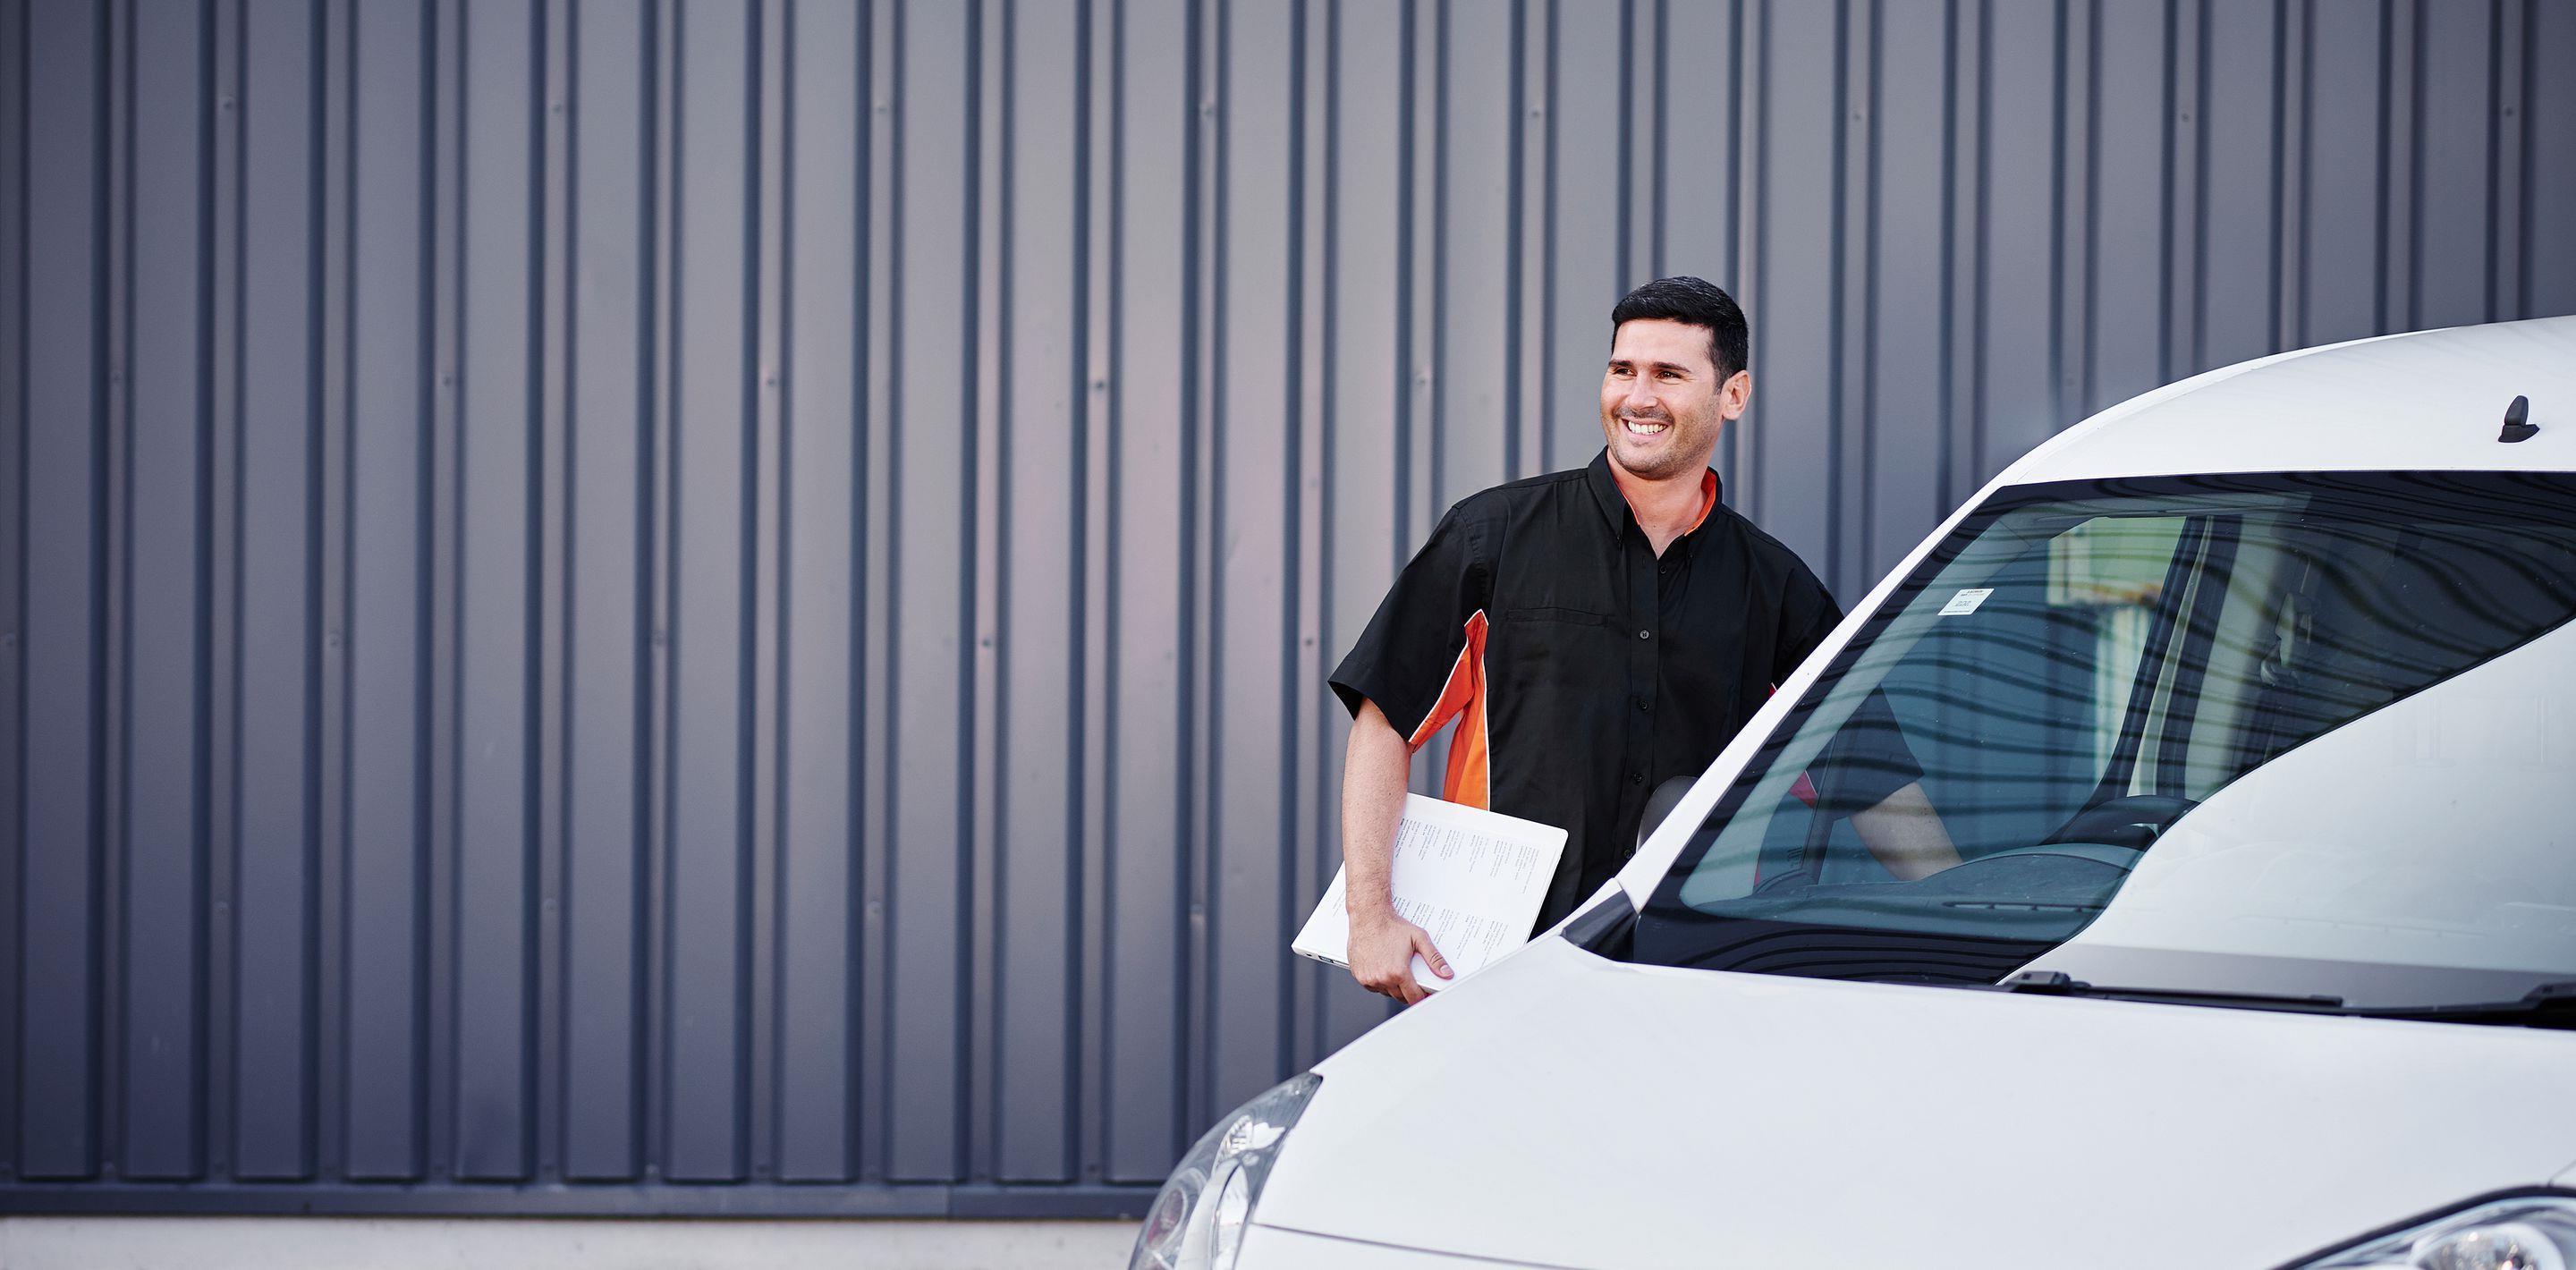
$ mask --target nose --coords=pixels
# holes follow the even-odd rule
[[[1623,408],[1631,413],[1644,413],[1656,406],[1658,400],[1654,394],[1651,379],[1644,375],[1637,375],[1630,380],[1629,388],[1623,399]]]

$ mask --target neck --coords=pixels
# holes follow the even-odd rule
[[[1657,554],[1700,519],[1703,509],[1705,463],[1664,478],[1650,479],[1632,474],[1612,458],[1610,467],[1614,480],[1641,529],[1646,533]]]

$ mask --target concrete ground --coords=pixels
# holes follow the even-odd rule
[[[1120,1270],[1131,1247],[1136,1224],[1124,1221],[741,1220],[227,1217],[0,1217],[0,1270],[450,1270],[510,1266],[652,1270],[848,1270]]]

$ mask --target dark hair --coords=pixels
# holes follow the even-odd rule
[[[1618,302],[1611,313],[1614,335],[1619,325],[1633,320],[1650,319],[1670,320],[1707,328],[1710,333],[1710,352],[1720,383],[1747,368],[1749,336],[1746,320],[1738,304],[1725,290],[1692,275],[1657,279],[1633,289]]]

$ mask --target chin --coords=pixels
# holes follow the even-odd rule
[[[1670,446],[1655,447],[1640,454],[1623,444],[1613,444],[1612,452],[1622,468],[1635,477],[1650,480],[1661,480],[1687,469],[1686,457]]]

